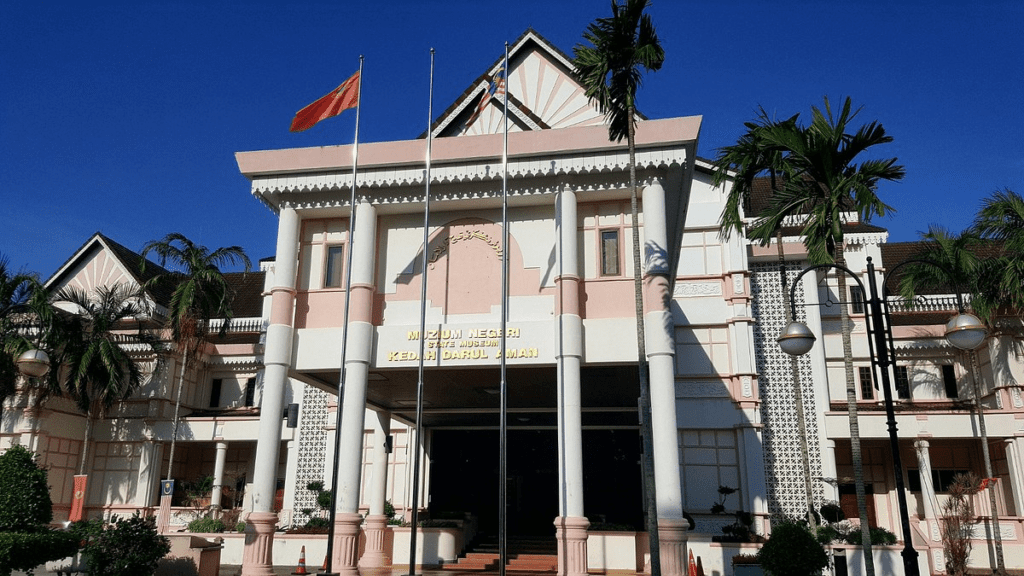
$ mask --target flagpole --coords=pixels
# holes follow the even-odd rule
[[[501,350],[500,371],[500,386],[499,495],[499,576],[505,576],[507,560],[507,516],[506,512],[507,490],[507,380],[506,376],[507,360],[506,342],[507,338],[508,292],[508,258],[509,248],[507,192],[508,180],[508,98],[509,88],[507,83],[509,43],[505,42],[504,70],[505,80],[503,103],[502,204],[502,269],[500,339]]]
[[[333,554],[336,514],[338,500],[337,496],[338,474],[343,412],[343,398],[346,376],[346,360],[351,297],[351,287],[353,252],[352,248],[356,215],[357,168],[360,111],[362,96],[361,87],[364,56],[360,55],[359,64],[358,98],[356,104],[355,135],[354,134],[352,179],[350,201],[350,214],[348,232],[348,243],[346,259],[345,303],[343,317],[343,333],[340,356],[341,365],[339,375],[335,430],[335,440],[331,487],[331,498],[325,566],[325,571],[318,576],[337,575],[333,570]]]
[[[429,230],[429,210],[431,171],[432,129],[432,105],[434,58],[434,48],[430,49],[430,71],[428,101],[428,126],[426,144],[426,159],[423,234],[421,269],[421,293],[419,335],[418,374],[417,388],[414,453],[410,539],[409,576],[414,576],[416,563],[420,471],[420,448],[422,432],[424,377],[425,368],[424,362],[426,335],[427,278]]]

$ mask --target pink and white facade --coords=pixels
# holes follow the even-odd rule
[[[807,505],[789,362],[774,342],[784,318],[775,247],[751,246],[741,233],[723,241],[717,225],[727,194],[711,185],[712,167],[695,156],[701,117],[641,120],[636,131],[643,271],[633,270],[627,146],[609,141],[603,120],[571,77],[568,58],[530,30],[512,46],[509,75],[508,239],[502,242],[502,103],[492,100],[467,127],[497,63],[434,122],[428,243],[423,244],[426,139],[360,144],[355,206],[351,206],[352,146],[241,152],[236,160],[255,197],[278,215],[276,258],[263,263],[232,342],[211,346],[203,363],[187,376],[174,476],[182,481],[213,474],[214,480],[248,517],[247,534],[228,542],[224,564],[242,563],[244,575],[270,575],[270,566],[294,563],[300,545],[308,545],[310,565],[320,565],[324,537],[274,534],[274,529],[303,524],[316,505],[307,483],[339,478],[334,570],[400,564],[408,559],[408,531],[385,526],[385,502],[409,519],[415,451],[422,455],[418,498],[424,517],[458,520],[463,536],[496,534],[498,498],[499,352],[508,364],[508,522],[511,537],[557,542],[559,574],[579,576],[590,570],[645,569],[638,405],[639,394],[633,278],[643,275],[646,347],[652,389],[657,498],[664,574],[683,574],[688,550],[701,557],[706,573],[732,574],[730,556],[756,547],[711,542],[734,517],[709,513],[721,485],[737,489],[724,506],[753,513],[758,534],[769,532],[769,516],[800,515]],[[943,342],[939,324],[952,314],[947,298],[936,294],[925,307],[897,314],[896,351],[907,392],[897,405],[904,471],[923,574],[944,568],[936,533],[945,482],[954,471],[984,473],[976,415],[964,401],[973,398],[972,363]],[[835,500],[849,508],[852,471],[838,311],[833,279],[808,274],[798,290],[800,309],[820,342],[800,363],[814,504]],[[170,438],[174,378],[155,380],[98,428],[86,511],[93,516],[155,509]],[[1024,366],[1007,329],[977,353],[1006,565],[1024,567]],[[4,410],[0,448],[18,441],[44,453],[58,505],[70,504],[69,482],[85,421],[58,398],[35,410]],[[901,535],[881,395],[868,384],[860,387],[860,423],[872,521]],[[142,282],[129,250],[97,236],[51,278],[51,284]],[[885,230],[851,220],[846,233],[848,267],[864,276],[867,255],[881,268],[906,258],[907,244],[888,244]],[[506,350],[499,348],[501,255],[509,255],[509,314]],[[452,563],[466,542],[421,546],[421,564]],[[418,352],[425,338],[423,438],[414,435]],[[862,311],[853,310],[855,370],[870,366]],[[791,277],[807,264],[803,246],[796,235],[783,240]],[[972,567],[993,563],[981,523]],[[898,549],[875,549],[879,570],[899,564]],[[282,412],[291,403],[300,404],[299,428],[285,428]],[[426,333],[419,333],[422,282],[427,285]],[[346,381],[339,401],[342,341],[347,332]],[[987,494],[977,500],[980,518],[989,515]],[[847,552],[851,573],[860,573],[856,552]],[[334,443],[337,410],[342,411],[340,444]],[[696,519],[696,530],[687,531],[684,512]],[[351,253],[351,290],[344,284]]]
[[[481,531],[494,533],[498,480],[488,468],[497,444],[502,254],[509,258],[509,319],[506,330],[511,451],[523,457],[535,438],[551,447],[537,460],[511,464],[517,476],[509,520],[514,534],[558,532],[560,572],[585,575],[587,518],[584,443],[593,432],[596,438],[620,436],[631,466],[616,471],[606,459],[604,491],[620,489],[631,498],[622,523],[637,523],[641,495],[636,464],[637,395],[634,296],[630,236],[627,152],[621,144],[609,142],[605,125],[570,77],[567,60],[529,32],[512,49],[508,88],[516,107],[508,140],[508,245],[502,243],[502,134],[472,134],[495,122],[492,105],[467,129],[461,125],[469,115],[468,99],[437,122],[433,144],[429,244],[422,245],[425,140],[360,144],[353,238],[348,237],[353,152],[350,146],[238,153],[239,170],[252,180],[252,192],[279,215],[278,245],[270,291],[271,313],[267,335],[263,433],[276,439],[277,407],[267,408],[268,397],[294,378],[336,394],[343,334],[348,331],[346,362],[339,454],[335,568],[354,574],[364,484],[372,494],[367,525],[378,529],[386,479],[375,470],[364,479],[364,429],[378,418],[366,418],[367,410],[408,425],[414,420],[419,347],[425,336],[425,435],[420,441],[428,462],[424,489],[431,511],[468,512],[479,516]],[[686,555],[675,409],[674,340],[670,293],[693,172],[700,117],[642,122],[637,130],[637,165],[643,203],[647,341],[651,373],[663,558],[669,573],[681,573]],[[279,444],[272,441],[257,446],[257,480],[253,522],[267,540],[276,518],[268,506]],[[252,543],[244,571],[263,574],[271,547]],[[427,281],[426,334],[419,334],[421,285]],[[345,293],[340,267],[351,250],[351,294]],[[343,324],[346,295],[350,298],[350,322]],[[428,252],[428,269],[422,270],[422,251]]]

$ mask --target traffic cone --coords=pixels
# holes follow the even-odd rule
[[[327,571],[328,559],[328,557],[325,553],[325,558],[323,564],[321,568],[321,572],[323,573]]]
[[[291,573],[294,575],[305,575],[309,574],[306,569],[305,547],[303,545],[300,552],[299,562],[296,570]]]
[[[697,567],[692,550],[689,551],[688,574],[691,576],[695,576],[698,574]]]

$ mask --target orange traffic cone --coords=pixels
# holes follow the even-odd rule
[[[326,572],[327,570],[328,561],[328,557],[325,553],[325,558],[323,564],[321,568],[321,572]]]
[[[300,552],[299,562],[296,570],[291,573],[294,575],[305,575],[309,574],[306,569],[305,547],[303,545]]]
[[[690,550],[689,553],[688,572],[689,576],[695,576],[698,574],[697,567],[692,550]]]

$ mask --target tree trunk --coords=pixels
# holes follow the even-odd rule
[[[980,372],[978,366],[976,352],[972,350],[966,352],[970,362],[971,378],[973,384],[974,400],[982,443],[982,449],[985,468],[987,478],[994,478],[991,461],[984,415],[984,410],[981,403],[981,393],[979,380]],[[994,486],[987,487],[991,512],[991,521],[997,567],[997,574],[1004,575],[1006,571],[997,510],[997,505]]]
[[[851,338],[852,327],[846,302],[847,287],[845,273],[841,270],[837,270],[837,286],[841,320],[841,328],[849,421],[850,425],[851,457],[853,462],[857,504],[862,536],[862,543],[865,559],[864,567],[868,576],[874,576],[873,558],[865,495],[863,467],[858,416],[856,382],[854,374]],[[838,242],[835,248],[834,261],[837,265],[845,266],[844,243]],[[913,537],[909,534],[904,534],[905,540]]]
[[[83,475],[84,473],[87,457],[88,447],[91,441],[92,430],[93,426],[93,419],[92,410],[89,410],[86,415],[86,425],[83,442],[82,452],[80,458],[79,475]]]
[[[635,309],[637,332],[638,372],[640,391],[639,407],[640,413],[643,454],[642,462],[646,511],[652,576],[661,576],[660,547],[654,465],[650,386],[646,354],[645,335],[645,326],[643,314],[643,288],[642,281],[644,274],[641,259],[641,250],[638,217],[638,197],[635,158],[635,128],[633,124],[633,111],[631,107],[627,135],[628,139],[633,257]]]
[[[179,416],[181,396],[188,359],[188,354],[183,352],[181,359],[181,367],[176,397],[173,421],[173,429],[169,454],[168,466],[166,479],[170,481],[173,467],[176,443],[179,427]]]
[[[803,401],[802,384],[799,369],[798,357],[790,356],[791,370],[795,408],[796,412],[799,439],[802,452],[802,464],[804,477],[806,504],[806,515],[809,525],[814,529],[817,525],[814,515],[814,506],[813,489],[810,469],[804,405]],[[793,321],[791,306],[791,301],[786,274],[785,253],[782,242],[783,237],[781,228],[776,236],[778,252],[780,278],[783,295],[783,305],[785,312],[786,325]]]

